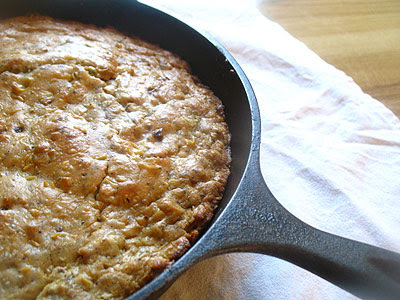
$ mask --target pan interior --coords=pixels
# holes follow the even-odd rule
[[[248,93],[251,88],[237,64],[229,54],[220,46],[216,42],[212,42],[185,24],[157,10],[134,1],[86,0],[67,0],[63,1],[45,0],[15,0],[3,3],[0,13],[1,18],[37,13],[63,19],[72,20],[103,26],[111,26],[129,35],[134,35],[160,46],[177,54],[189,63],[192,69],[192,73],[198,76],[203,84],[208,85],[222,101],[225,107],[226,120],[232,135],[231,148],[232,160],[231,173],[224,197],[217,210],[215,220],[230,200],[238,185],[246,168],[250,152],[253,135],[252,123],[251,97]]]

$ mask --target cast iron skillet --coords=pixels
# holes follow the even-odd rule
[[[261,126],[259,111],[253,91],[245,75],[229,53],[214,40],[203,36],[185,24],[157,10],[131,0],[11,0],[2,4],[1,13],[3,17],[37,13],[104,26],[110,25],[126,33],[135,35],[175,52],[190,63],[193,73],[199,76],[202,82],[209,86],[224,103],[227,121],[232,135],[232,171],[224,197],[211,224],[200,239],[172,266],[147,285],[128,298],[129,300],[140,299],[154,299],[160,296],[174,281],[180,274],[199,261],[212,256],[229,252],[254,252],[267,254],[283,259],[299,266],[321,277],[359,297],[369,299],[400,299],[400,255],[386,250],[326,233],[309,226],[292,215],[279,204],[267,187],[262,177],[259,165],[259,151]]]

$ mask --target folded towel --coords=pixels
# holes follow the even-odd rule
[[[181,19],[202,32],[206,32],[218,40],[235,58],[244,70],[254,88],[260,108],[262,123],[261,168],[265,181],[277,199],[292,213],[310,225],[332,233],[400,252],[400,120],[382,104],[363,92],[350,77],[325,62],[303,44],[291,36],[283,29],[259,13],[255,1],[225,0],[216,1],[170,0],[148,0],[143,2],[161,9]],[[322,279],[287,262],[266,255],[237,253],[219,256],[200,263],[182,275],[160,299],[166,300],[173,299],[256,299],[357,299],[355,297]]]

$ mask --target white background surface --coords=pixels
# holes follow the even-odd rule
[[[170,13],[217,39],[235,58],[243,68],[255,91],[260,106],[262,123],[261,166],[265,181],[277,199],[291,212],[304,221],[322,230],[400,252],[400,121],[395,115],[380,103],[366,94],[346,75],[323,61],[303,44],[292,37],[278,25],[270,21],[260,14],[256,7],[256,1],[191,1],[154,1],[143,1]],[[242,253],[225,255],[207,260],[190,269],[163,295],[162,299],[255,299],[357,299],[351,295],[323,280],[291,264],[268,256]]]

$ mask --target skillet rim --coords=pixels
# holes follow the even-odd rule
[[[208,33],[185,22],[175,15],[139,1],[143,5],[169,16],[180,22],[182,26],[186,26],[192,31],[198,34],[215,48],[218,52],[224,56],[227,62],[231,65],[245,92],[247,101],[249,105],[251,118],[251,136],[250,147],[246,163],[234,192],[227,200],[225,193],[222,200],[227,202],[225,206],[221,209],[220,202],[214,213],[213,217],[203,229],[198,238],[190,248],[169,267],[133,294],[128,297],[124,300],[156,299],[162,295],[188,268],[201,261],[215,255],[208,253],[208,249],[201,247],[206,233],[213,230],[214,225],[221,217],[221,215],[236,198],[237,191],[242,189],[244,178],[251,171],[255,164],[259,164],[259,156],[261,137],[261,119],[259,107],[255,93],[248,78],[239,64],[236,60],[225,47]],[[179,264],[185,265],[182,267],[177,265]],[[229,179],[227,184],[229,186]],[[186,260],[187,262],[181,263]],[[178,267],[180,268],[174,271]]]

